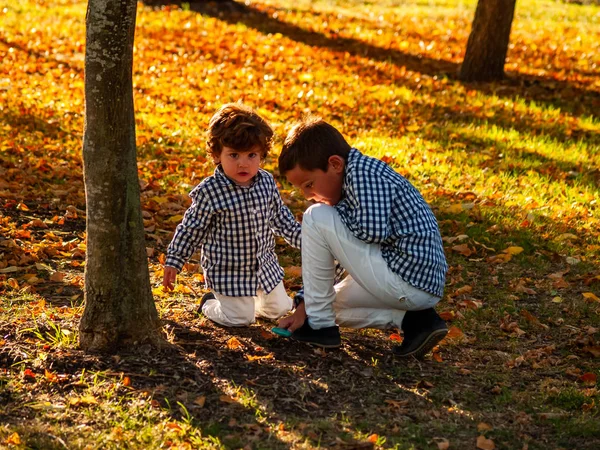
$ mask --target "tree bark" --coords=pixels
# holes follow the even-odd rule
[[[460,78],[465,81],[488,81],[499,80],[504,77],[504,66],[509,43],[510,31],[514,15],[516,0],[479,0],[477,6],[471,32],[468,41],[464,60],[460,70]]]
[[[86,227],[87,235],[85,282],[85,308],[80,324],[80,347],[89,352],[110,352],[145,341],[159,342],[160,323],[151,292],[141,210],[139,182],[137,170],[132,77],[133,49],[137,5],[136,0],[89,0],[86,19],[85,94],[85,123],[83,145],[84,176],[87,211]]]

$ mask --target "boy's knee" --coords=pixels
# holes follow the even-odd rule
[[[322,203],[318,203],[309,207],[304,213],[302,223],[303,225],[312,226],[317,224],[329,222],[336,212],[335,208],[331,206]]]

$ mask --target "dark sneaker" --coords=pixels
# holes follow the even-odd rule
[[[207,301],[216,298],[213,292],[210,292],[206,293],[202,296],[200,304],[198,309],[198,313],[201,314],[202,314],[202,310]]]
[[[319,329],[312,329],[306,320],[303,326],[293,332],[291,338],[295,340],[326,348],[336,348],[341,346],[341,339],[338,325]]]
[[[400,357],[409,357],[422,358],[434,348],[448,333],[448,329],[444,320],[437,314],[433,308],[420,311],[407,311],[403,321],[402,327],[404,334],[404,338],[402,344],[393,348],[393,355]]]

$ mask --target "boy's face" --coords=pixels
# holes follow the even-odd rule
[[[286,173],[286,178],[297,188],[301,189],[304,195],[307,199],[333,206],[337,204],[340,200],[342,195],[342,188],[344,173],[345,161],[341,156],[330,156],[326,172],[320,169],[310,170],[306,170],[296,166]]]
[[[261,156],[261,150],[259,145],[247,151],[239,151],[229,147],[223,147],[221,154],[216,162],[220,163],[226,176],[239,185],[244,186],[249,186],[260,168]]]

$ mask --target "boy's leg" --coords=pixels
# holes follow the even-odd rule
[[[349,275],[334,287],[336,292],[336,298],[334,304],[337,324],[342,327],[355,328],[368,328],[385,329],[396,328],[400,329],[405,312],[404,310],[390,308],[388,304],[375,297],[356,282],[351,275]]]
[[[257,317],[263,317],[269,319],[277,319],[288,313],[292,309],[293,301],[287,294],[283,282],[280,282],[271,292],[267,294],[263,290],[259,290],[255,299],[255,313]]]
[[[432,308],[440,299],[405,283],[401,277],[391,271],[382,256],[380,246],[366,243],[357,239],[343,223],[335,208],[320,203],[309,208],[303,217],[302,230],[302,266],[305,289],[305,304],[310,326],[317,329],[335,325],[335,316],[334,307],[339,311],[343,309],[371,307],[377,309],[397,310],[402,311]],[[357,294],[342,296],[342,303],[334,306],[338,301],[333,285],[334,271],[334,258],[349,272],[353,279],[369,296],[361,300]],[[397,314],[394,321],[395,326],[401,318]]]
[[[234,327],[247,326],[254,322],[254,313],[255,301],[254,297],[249,296],[245,297],[237,297],[225,296],[214,292],[215,299],[206,300],[201,312],[209,319],[221,325]]]

